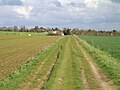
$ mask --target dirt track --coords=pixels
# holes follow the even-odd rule
[[[94,74],[94,78],[95,78],[97,83],[99,84],[99,88],[97,89],[97,88],[94,90],[99,90],[99,89],[102,90],[116,90],[116,87],[112,86],[107,82],[106,81],[105,77],[100,73],[98,68],[93,61],[95,61],[93,59],[87,51],[82,47],[81,47],[79,43],[81,42],[78,43],[79,39],[78,42],[76,39],[76,42],[78,46],[78,48],[79,46],[85,58],[89,64],[92,72]],[[88,88],[85,89],[89,90],[89,88],[87,84],[83,85]],[[86,79],[85,82],[87,83]],[[84,74],[83,73],[83,75],[84,75]],[[85,78],[84,77],[84,79],[85,79]],[[92,88],[92,90],[93,90],[93,89]]]

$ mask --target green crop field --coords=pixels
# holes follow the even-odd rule
[[[109,55],[110,52],[104,50],[105,46],[104,48],[97,45],[95,46],[100,49],[97,49],[91,45],[96,45],[92,43],[88,44],[86,41],[85,37],[81,37],[74,35],[68,35],[63,37],[57,36],[45,36],[45,33],[22,33],[23,34],[16,32],[0,32],[0,74],[1,78],[0,85],[0,90],[119,90],[120,88],[120,66],[119,57]],[[111,43],[115,43],[112,40]],[[98,37],[101,38],[106,38],[104,37]],[[31,36],[27,35],[31,34]],[[115,39],[116,41],[119,39]],[[92,41],[91,39],[89,42]]]
[[[120,37],[119,36],[117,37],[104,36],[100,37],[102,36],[80,36],[80,38],[84,40],[93,46],[101,50],[106,52],[112,56],[113,57],[119,60],[120,62]]]

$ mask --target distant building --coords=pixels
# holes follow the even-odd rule
[[[48,31],[48,35],[51,36],[64,36],[64,33],[61,31]]]

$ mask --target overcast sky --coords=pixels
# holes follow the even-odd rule
[[[47,27],[61,27],[59,28],[68,27],[72,28],[91,29],[106,30],[119,29],[120,31],[120,0],[0,0],[0,26],[12,26],[16,25],[18,26],[25,25],[29,27],[32,27],[36,25]]]

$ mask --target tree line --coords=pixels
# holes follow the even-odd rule
[[[57,28],[47,28],[36,26],[33,28],[29,28],[29,29],[25,27],[27,26],[22,26],[18,27],[18,26],[11,27],[7,27],[3,26],[4,27],[0,27],[0,31],[8,31],[23,32],[35,32],[39,33],[43,32],[56,31],[63,32],[65,36],[66,35],[74,35],[72,34],[80,35],[95,36],[116,36],[120,35],[120,30],[111,30],[113,31],[109,30],[111,31],[103,30],[98,30],[100,31],[96,30],[90,30],[92,29],[87,30],[83,30],[76,28],[73,29],[67,28],[60,29],[56,27]]]

